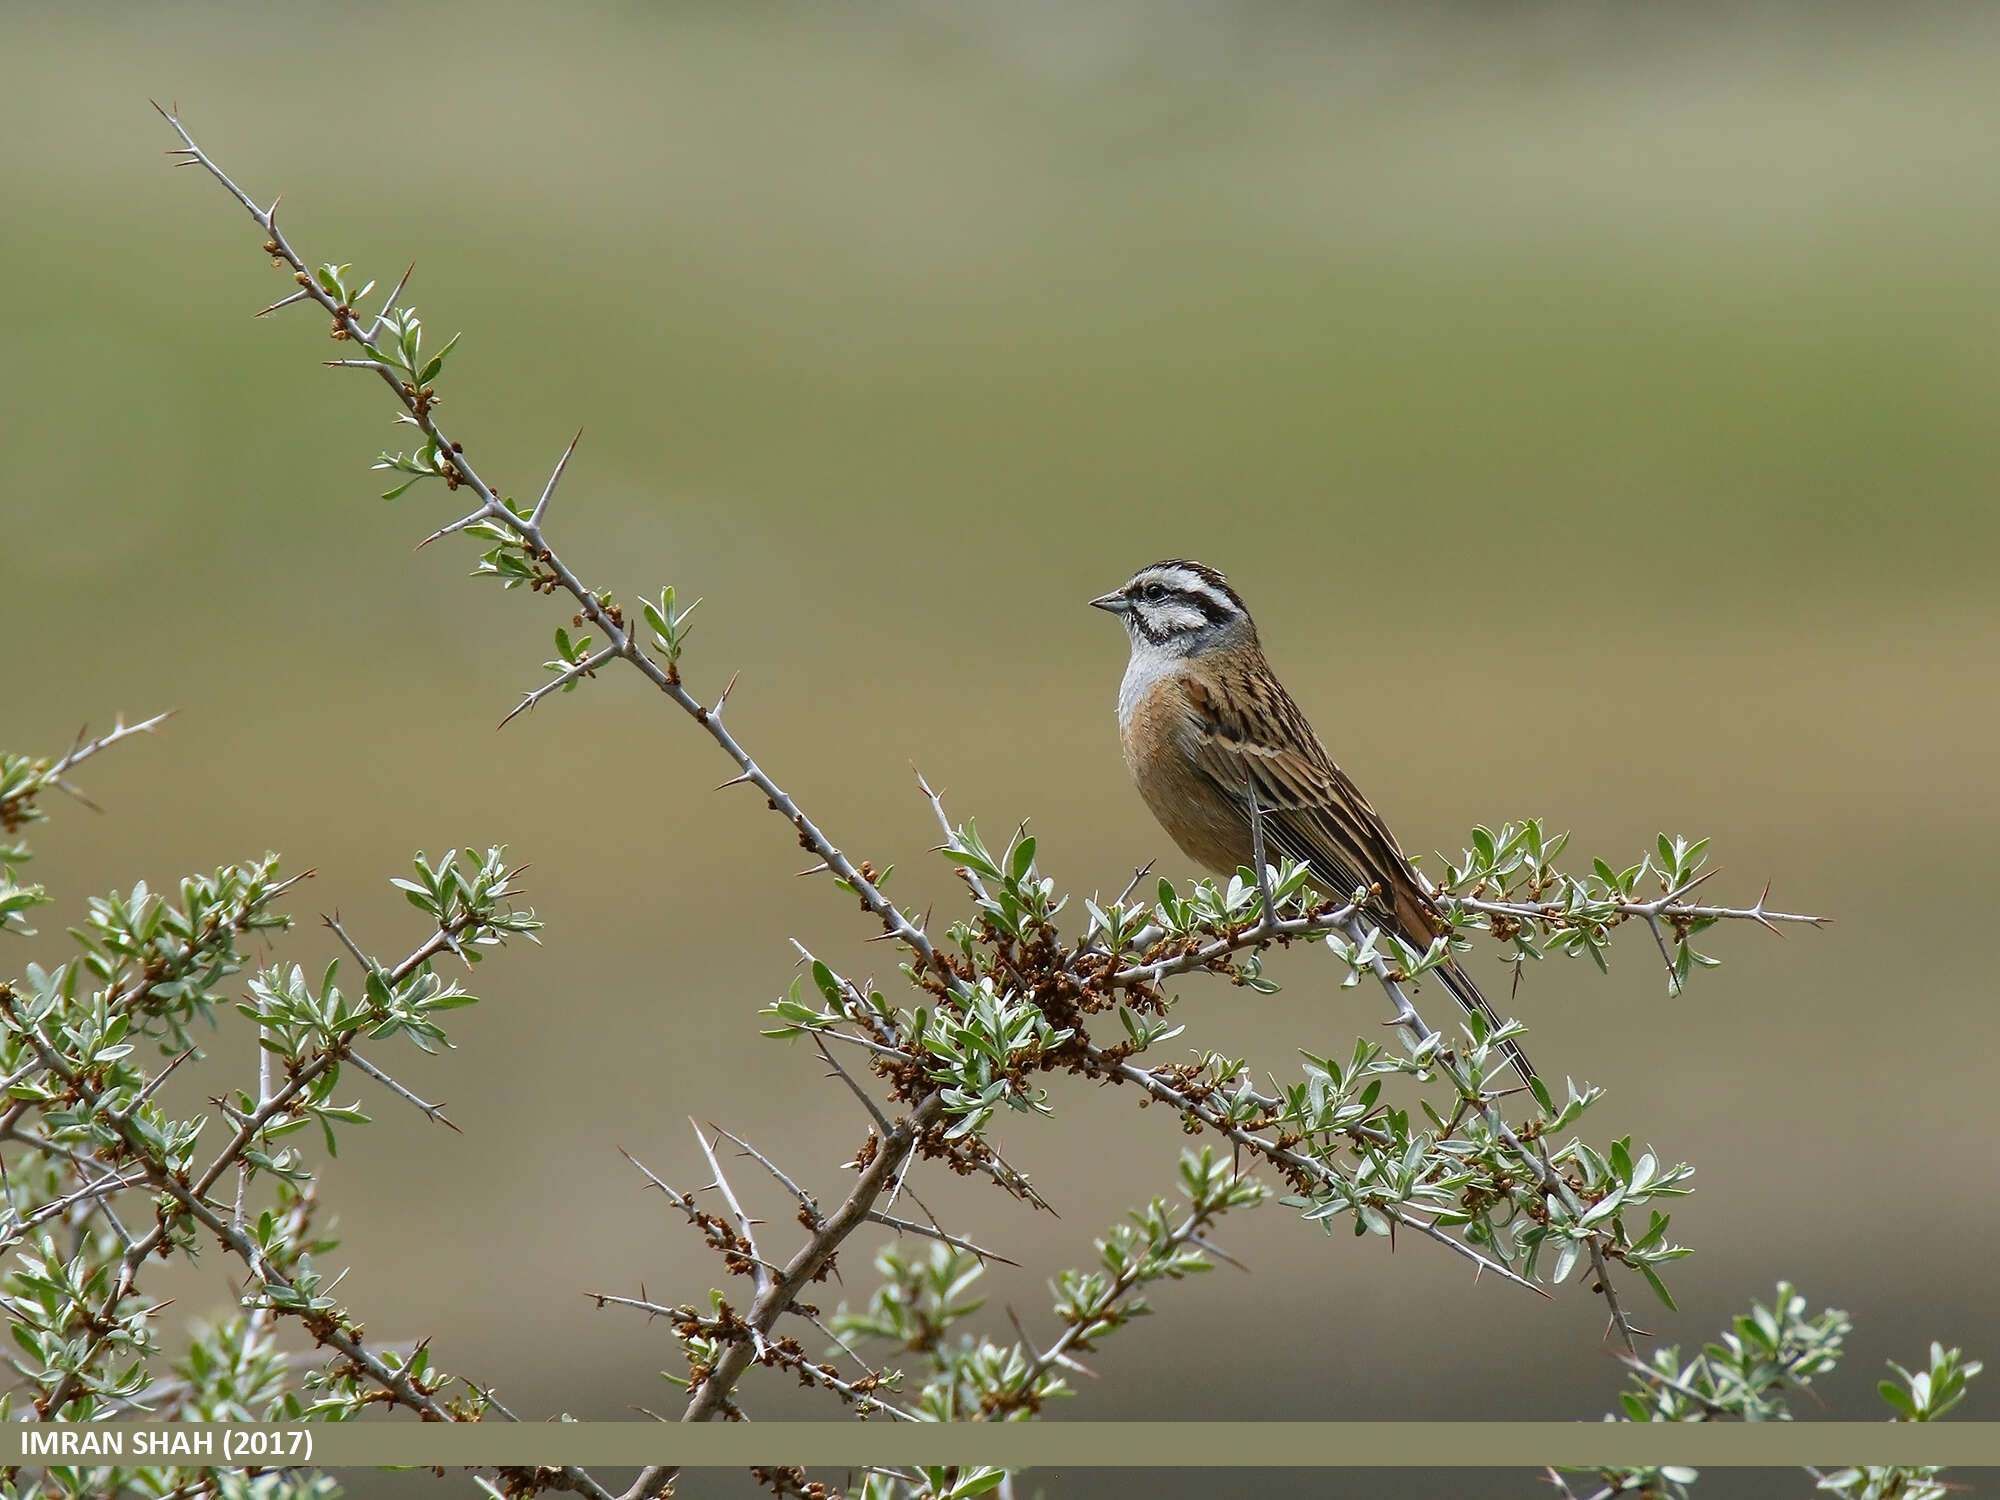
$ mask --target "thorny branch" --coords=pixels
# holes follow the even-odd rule
[[[0,791],[0,833],[11,832],[32,816],[29,809],[34,797],[50,786],[60,790],[83,805],[95,809],[96,805],[66,780],[66,773],[79,764],[128,738],[153,731],[173,715],[174,710],[169,710],[128,726],[121,716],[110,731],[94,740],[87,740],[88,728],[81,729],[71,750],[46,765],[30,765],[20,783]]]
[[[676,666],[664,666],[644,649],[637,633],[552,552],[542,532],[542,519],[563,467],[561,463],[531,514],[520,517],[485,480],[438,423],[433,408],[434,392],[399,377],[386,361],[358,361],[376,372],[406,410],[408,422],[422,431],[448,459],[451,487],[470,489],[480,502],[476,515],[514,534],[587,620],[604,634],[606,662],[623,657],[662,694],[697,722],[736,765],[743,779],[763,793],[774,811],[791,823],[800,841],[855,893],[889,933],[915,950],[926,964],[935,963],[931,942],[819,828],[745,750],[726,727],[720,712],[706,706],[682,684]],[[239,187],[196,142],[172,111],[159,111],[184,141],[181,154],[210,173],[246,210],[266,234],[269,251],[291,267],[304,295],[321,305],[346,337],[367,348],[381,322],[365,328],[358,311],[340,303],[319,284],[276,222],[275,207],[267,211]]]
[[[430,390],[403,379],[384,361],[357,362],[376,371],[406,410],[406,418],[449,457],[450,485],[470,489],[481,504],[458,527],[482,519],[508,530],[602,635],[607,645],[588,661],[591,669],[618,659],[627,661],[672,702],[696,721],[739,768],[738,780],[757,786],[773,810],[793,826],[798,839],[845,887],[851,888],[888,933],[915,952],[920,970],[931,969],[946,988],[961,988],[959,977],[939,958],[927,934],[882,893],[877,884],[846,856],[738,742],[725,725],[719,707],[708,707],[685,687],[673,662],[664,666],[642,647],[638,633],[554,553],[542,532],[542,519],[569,455],[567,450],[533,511],[524,518],[508,506],[438,423]],[[799,1284],[826,1262],[840,1242],[866,1219],[877,1196],[893,1182],[942,1110],[922,1103],[884,1141],[876,1159],[788,1270],[753,1306],[748,1321],[763,1334],[783,1314]],[[318,303],[350,341],[367,348],[383,319],[365,325],[360,312],[339,302],[321,286],[276,221],[275,208],[264,209],[229,178],[169,110],[160,111],[182,139],[184,159],[205,169],[245,208],[267,236],[267,250],[290,266],[305,297]],[[735,1380],[754,1356],[753,1347],[739,1345],[691,1396],[685,1420],[704,1420],[720,1411]]]

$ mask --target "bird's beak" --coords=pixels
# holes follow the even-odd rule
[[[1121,592],[1110,592],[1089,600],[1090,606],[1121,615],[1130,611],[1131,603]]]

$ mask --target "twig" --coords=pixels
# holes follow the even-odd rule
[[[1037,1381],[1054,1364],[1074,1365],[1065,1352],[1080,1340],[1095,1319],[1070,1322],[1055,1341],[1028,1361],[1025,1372],[1014,1387],[1023,1394],[1032,1392]],[[1141,1284],[1139,1274],[1144,1260],[1136,1256],[1130,1258],[1112,1279],[1096,1305],[1101,1311],[1119,1304]],[[1197,1208],[1171,1233],[1165,1243],[1169,1250],[1186,1243],[1200,1233],[1217,1215],[1203,1212]]]
[[[1311,939],[1344,930],[1362,909],[1351,903],[1319,913],[1252,925],[1214,939],[1194,949],[1149,962],[1123,967],[1106,976],[1102,983],[1111,988],[1128,988],[1156,984],[1170,976],[1206,969],[1246,949],[1259,947],[1275,939]]]
[[[389,1089],[435,1122],[461,1134],[461,1129],[443,1113],[443,1105],[426,1101],[360,1054],[349,1049],[344,1056],[363,1072]]]
[[[693,1206],[692,1195],[674,1188],[656,1174],[627,1149],[621,1146],[617,1149],[628,1161],[647,1178],[649,1185],[660,1189],[675,1206],[680,1209],[691,1223],[700,1223],[700,1212]]]
[[[818,1212],[818,1204],[814,1197],[767,1157],[746,1141],[710,1121],[710,1128],[740,1148],[742,1152],[758,1162],[798,1200],[801,1206],[816,1216]]]
[[[708,1140],[695,1120],[689,1116],[689,1123],[714,1176],[714,1186],[719,1189],[736,1222],[738,1231],[752,1261],[755,1281],[761,1293],[770,1286],[770,1270],[756,1244],[753,1227],[754,1222],[742,1208]]]
[[[195,1046],[189,1046],[169,1061],[145,1083],[129,1104],[118,1114],[124,1118],[130,1118],[147,1102],[170,1075],[198,1051]]]
[[[937,1227],[871,1210],[867,1216],[872,1222],[903,1232],[912,1233],[939,1241],[951,1247],[968,1252],[983,1260],[992,1260],[1006,1265],[1018,1267],[1020,1263],[968,1240],[951,1234]]]
[[[626,647],[619,645],[606,647],[576,662],[550,681],[529,692],[500,722],[497,728],[503,728],[522,712],[531,710],[543,699],[583,678],[591,676],[614,660],[625,654]]]
[[[1139,884],[1152,870],[1156,862],[1151,860],[1137,868],[1130,880],[1117,899],[1117,904],[1122,906],[1131,896]]]
[[[177,713],[179,709],[170,709],[133,725],[126,725],[121,717],[115,721],[113,730],[93,741],[83,742],[81,730],[78,744],[38,775],[43,782],[60,786],[60,778],[70,769],[106,749],[138,734],[149,733]]]
[[[487,512],[481,507],[433,532],[420,541],[413,550],[422,550],[438,540],[466,529],[475,524],[487,519]]]
[[[1613,1351],[1614,1357],[1634,1373],[1655,1384],[1666,1386],[1699,1406],[1707,1416],[1725,1418],[1739,1415],[1730,1408],[1686,1384],[1682,1378],[1673,1377],[1643,1361],[1632,1351]]]
[[[1825,916],[1766,910],[1761,899],[1757,905],[1745,908],[1685,903],[1676,898],[1693,887],[1691,883],[1679,892],[1646,903],[1624,900],[1593,902],[1573,907],[1557,902],[1522,902],[1496,901],[1440,892],[1436,899],[1445,907],[1530,920],[1561,922],[1600,909],[1607,913],[1607,920],[1652,917],[1670,921],[1749,920],[1770,928],[1779,923],[1824,927],[1833,919]]]
[[[344,1048],[368,1023],[359,1020],[337,1034],[337,1041],[288,1074],[286,1082],[259,1105],[258,1109],[240,1123],[236,1132],[195,1182],[192,1191],[197,1195],[205,1194],[220,1175],[239,1160],[244,1147],[319,1076],[346,1054]],[[461,914],[439,928],[393,968],[383,972],[391,986],[400,983],[439,954],[454,948],[457,933],[473,927],[477,921],[469,914]]]
[[[1243,1148],[1319,1182],[1333,1181],[1330,1169],[1316,1158],[1277,1144],[1240,1127],[1205,1102],[1195,1100],[1149,1072],[1091,1046],[1086,1053],[1109,1072],[1138,1086]],[[1393,1205],[1376,1205],[1378,1211],[1395,1223],[1406,1226],[1472,1262],[1482,1272],[1490,1272],[1547,1300],[1549,1294],[1542,1288],[1412,1212]]]
[[[96,1179],[80,1189],[45,1205],[22,1218],[0,1233],[0,1252],[10,1250],[28,1231],[42,1223],[65,1216],[73,1208],[88,1204],[145,1183],[149,1179],[143,1170],[136,1170],[123,1176],[107,1175]]]
[[[892,1128],[886,1116],[873,1099],[856,1081],[826,1046],[822,1033],[815,1029],[813,1033],[814,1044],[823,1058],[862,1104],[877,1127],[882,1137],[886,1138]]]

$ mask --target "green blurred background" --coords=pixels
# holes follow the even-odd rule
[[[1934,1334],[2000,1356],[1993,1285],[1994,976],[1982,941],[1999,861],[1994,346],[2000,307],[2000,16],[1969,8],[1511,6],[1397,9],[1081,3],[502,7],[11,6],[0,12],[2,504],[8,507],[6,745],[55,750],[84,722],[179,706],[169,732],[105,758],[83,780],[107,815],[61,806],[38,840],[55,933],[88,893],[275,849],[318,872],[295,909],[340,912],[373,948],[402,952],[416,927],[387,882],[413,849],[504,840],[525,861],[549,942],[487,965],[453,1057],[400,1070],[466,1129],[453,1136],[384,1101],[326,1176],[370,1334],[418,1336],[522,1410],[610,1418],[672,1405],[665,1332],[584,1300],[584,1289],[699,1297],[716,1267],[616,1153],[698,1180],[686,1115],[719,1121],[829,1190],[863,1122],[810,1053],[759,1039],[755,1012],[791,979],[791,935],[861,972],[891,960],[798,852],[695,727],[617,672],[495,734],[568,611],[466,581],[468,546],[410,547],[456,511],[433,489],[385,506],[366,463],[397,436],[375,383],[316,367],[337,352],[316,316],[247,317],[288,288],[213,182],[167,166],[160,97],[317,258],[391,279],[414,257],[413,297],[436,335],[464,328],[443,415],[486,475],[531,494],[579,423],[587,430],[551,522],[556,543],[592,584],[704,595],[688,676],[710,695],[737,669],[736,731],[852,855],[897,865],[902,896],[953,900],[911,760],[990,831],[1032,815],[1049,872],[1087,892],[1170,850],[1124,779],[1111,714],[1124,641],[1081,602],[1159,555],[1197,555],[1229,571],[1320,732],[1413,848],[1457,850],[1472,822],[1535,814],[1624,860],[1660,829],[1716,836],[1717,892],[1835,913],[1826,932],[1716,934],[1724,966],[1672,1003],[1642,939],[1623,943],[1611,977],[1551,962],[1518,997],[1545,1070],[1608,1085],[1594,1135],[1628,1132],[1701,1170],[1675,1231],[1699,1249],[1647,1326],[1692,1343],[1783,1274],[1860,1324],[1827,1410],[1870,1417],[1883,1357],[1914,1361]],[[1157,1316],[1107,1346],[1065,1417],[1587,1418],[1614,1400],[1596,1300],[1573,1288],[1547,1306],[1425,1247],[1329,1239],[1273,1206],[1225,1237],[1250,1266],[1162,1292]],[[1180,1137],[1162,1115],[1057,1081],[1057,1122],[1009,1125],[1004,1144],[1063,1213],[1031,1218],[992,1191],[933,1182],[932,1208],[1026,1263],[989,1286],[1033,1323],[1044,1280],[1138,1196],[1169,1189]],[[1283,996],[1191,986],[1188,1037],[1272,1066],[1376,1032],[1380,1003],[1300,961]],[[234,1283],[212,1259],[180,1290],[187,1306],[225,1307]],[[771,1380],[749,1392],[762,1414],[834,1415]],[[285,953],[323,963],[331,940],[308,921]],[[251,1039],[227,1033],[215,1053],[247,1068]]]

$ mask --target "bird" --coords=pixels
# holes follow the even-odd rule
[[[1143,800],[1183,854],[1225,878],[1254,864],[1253,800],[1265,847],[1311,867],[1317,884],[1336,896],[1366,890],[1370,913],[1392,933],[1422,951],[1448,929],[1437,902],[1385,822],[1331,756],[1270,665],[1245,602],[1219,571],[1190,559],[1169,559],[1141,568],[1121,587],[1088,602],[1121,618],[1130,640],[1130,656],[1118,693],[1118,715],[1124,759]],[[1456,1001],[1497,1031],[1502,1020],[1454,956],[1435,972]],[[1500,1046],[1525,1083],[1536,1075],[1511,1037]]]

